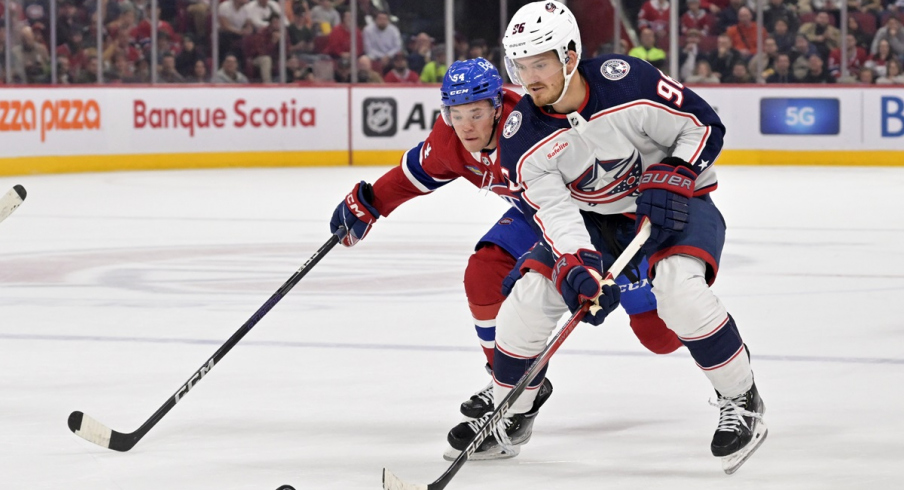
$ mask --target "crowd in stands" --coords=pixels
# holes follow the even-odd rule
[[[679,60],[679,77],[686,82],[703,84],[722,83],[799,83],[904,84],[901,67],[904,62],[904,0],[798,0],[768,0],[763,13],[763,26],[756,23],[756,2],[747,0],[687,0],[680,5]],[[671,4],[669,0],[645,0],[638,13],[639,44],[628,51],[629,55],[644,59],[666,71],[668,67],[669,20]],[[840,8],[847,9],[847,36],[842,40],[839,23],[842,19]],[[758,52],[757,36],[762,35],[761,52]],[[842,48],[846,53],[846,66],[842,66]]]
[[[152,51],[151,0],[13,0],[9,13],[0,1],[0,83],[6,82],[5,63],[8,48],[12,83],[51,84],[51,49],[56,51],[58,84],[123,83],[240,83],[275,83],[280,81],[281,36],[285,33],[286,82],[440,83],[447,67],[446,48],[425,32],[402,32],[387,0],[284,0],[285,13],[277,0],[175,0],[158,2],[156,48]],[[690,83],[821,83],[904,84],[901,66],[904,61],[904,0],[800,0],[766,0],[762,26],[756,22],[754,0],[683,0],[680,5],[679,73],[671,75]],[[624,42],[615,50],[642,58],[666,71],[669,65],[668,54],[670,0],[636,0],[640,7],[637,21],[638,45],[631,47]],[[456,60],[482,56],[501,66],[499,46],[456,34],[453,52]],[[56,46],[52,46],[49,5],[57,2]],[[842,6],[848,11],[847,39],[841,39],[840,23]],[[10,15],[12,42],[7,46],[3,18]],[[101,30],[102,47],[98,49],[98,7],[102,13]],[[349,2],[356,2],[358,17],[353,20]],[[847,66],[841,67],[841,49],[847,50]],[[213,45],[213,16],[216,20],[216,51]],[[762,51],[758,52],[757,36],[763,36]],[[357,59],[352,59],[352,41],[356,44]],[[357,80],[352,80],[352,62],[357,69]]]
[[[440,83],[447,67],[445,46],[426,33],[402,33],[396,24],[397,18],[389,12],[387,0],[285,0],[286,12],[282,12],[278,0],[177,0],[161,3],[175,8],[157,10],[156,50],[152,50],[151,0],[14,0],[8,14],[0,1],[0,84],[5,83],[6,36],[3,19],[6,14],[12,15],[10,79],[15,84],[51,84],[51,49],[55,49],[57,60],[57,84],[93,84],[101,77],[104,83],[152,83],[152,66],[157,66],[156,83],[279,83],[280,36],[285,35],[286,82],[351,82],[351,63],[357,67],[357,83]],[[469,42],[457,35],[455,51],[463,60],[470,52],[486,57],[486,43],[480,39]],[[56,46],[52,47],[49,2],[57,1]],[[102,49],[98,49],[97,5],[102,13]],[[357,1],[358,19],[352,19],[351,1]],[[216,18],[216,51],[213,47],[213,14]],[[357,59],[351,59],[352,38],[356,44]],[[149,61],[156,52],[156,65]]]

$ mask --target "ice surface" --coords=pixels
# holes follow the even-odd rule
[[[0,191],[21,182],[30,198],[0,229],[0,489],[107,490],[209,489],[273,490],[285,483],[300,489],[378,489],[384,465],[405,480],[427,484],[442,473],[446,431],[459,421],[458,404],[488,381],[460,282],[472,245],[507,207],[462,181],[403,206],[353,249],[336,248],[128,454],[93,446],[69,432],[65,422],[71,410],[81,410],[117,431],[135,431],[329,236],[327,223],[333,208],[359,179],[375,180],[386,168],[333,168],[106,173],[0,178]],[[720,167],[720,189],[713,195],[730,225],[716,291],[736,319],[752,354],[758,385],[768,407],[769,439],[736,475],[726,476],[707,448],[718,414],[707,402],[715,394],[684,350],[662,358],[647,353],[633,337],[623,311],[614,312],[603,327],[580,326],[553,359],[549,373],[556,391],[537,420],[533,439],[515,460],[467,463],[449,489],[897,489],[904,476],[904,419],[901,415],[904,380],[904,220],[901,210],[904,168]]]

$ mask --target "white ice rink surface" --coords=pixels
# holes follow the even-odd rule
[[[375,180],[386,168],[338,168],[111,173],[0,178],[0,193],[19,182],[29,190],[27,202],[0,226],[0,489],[105,490],[210,489],[274,490],[283,483],[302,489],[378,489],[384,465],[409,482],[430,483],[444,471],[445,434],[459,419],[457,405],[487,381],[460,280],[473,244],[506,208],[502,201],[461,182],[403,206],[353,249],[335,248],[132,451],[118,454],[73,436],[65,424],[70,411],[81,410],[118,431],[133,432],[327,240],[330,212],[357,180]],[[648,354],[635,340],[620,309],[602,327],[580,326],[554,357],[549,373],[556,391],[537,419],[533,439],[514,460],[467,463],[449,489],[904,489],[904,320],[904,219],[901,214],[904,169],[724,167],[715,198],[730,226],[716,291],[733,314],[752,353],[758,385],[768,407],[769,439],[738,473],[727,477],[707,447],[717,420],[713,391],[684,349],[667,357]]]

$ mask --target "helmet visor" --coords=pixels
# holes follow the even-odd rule
[[[563,72],[563,64],[555,57],[543,55],[537,55],[528,57],[513,59],[506,56],[505,63],[507,72],[512,81],[521,85],[526,88],[534,83],[545,81]]]

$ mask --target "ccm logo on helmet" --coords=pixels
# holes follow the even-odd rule
[[[453,95],[457,95],[467,93],[469,92],[469,89],[464,89],[460,90],[451,91],[449,96]]]

